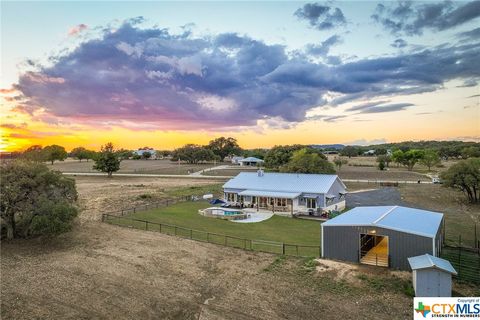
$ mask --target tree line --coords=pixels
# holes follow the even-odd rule
[[[406,142],[382,144],[366,146],[346,146],[340,150],[340,154],[344,156],[351,157],[359,156],[370,150],[374,150],[376,155],[386,155],[389,149],[391,151],[400,150],[403,152],[407,152],[410,150],[431,150],[437,153],[441,159],[446,160],[451,158],[456,159],[462,158],[463,159],[480,157],[480,143],[471,142],[455,141],[406,141]]]

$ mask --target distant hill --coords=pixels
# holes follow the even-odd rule
[[[315,144],[313,145],[309,145],[313,148],[325,150],[341,150],[346,146],[342,144]]]

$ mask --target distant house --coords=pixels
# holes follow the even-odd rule
[[[366,151],[363,153],[363,155],[368,156],[372,156],[376,154],[376,151],[373,149]]]
[[[155,150],[152,148],[146,147],[142,147],[144,148],[140,148],[137,150],[133,151],[133,153],[141,157],[143,157],[143,154],[147,152],[151,155],[149,159],[157,159],[157,157],[156,150]]]
[[[322,249],[322,257],[332,259],[348,261],[380,266],[391,267],[404,270],[409,270],[409,263],[407,258],[428,253],[434,256],[439,256],[443,241],[442,227],[443,223],[443,214],[435,212],[400,206],[373,206],[371,207],[356,207],[325,222],[321,225]]]
[[[240,163],[239,161],[243,160],[245,158],[241,156],[233,156],[229,158],[231,159],[230,160],[232,164],[239,165]]]
[[[224,199],[227,203],[239,205],[243,207],[249,207],[266,210],[270,210],[276,213],[283,212],[289,215],[307,213],[313,213],[321,211],[342,210],[345,208],[345,203],[346,187],[337,175],[315,174],[277,173],[264,173],[262,169],[257,172],[242,172],[223,185],[224,195]]]
[[[248,157],[237,161],[240,163],[240,166],[261,166],[264,162],[264,160],[254,157]]]

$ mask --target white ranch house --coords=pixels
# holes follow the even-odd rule
[[[246,157],[248,158],[244,158],[237,161],[240,165],[241,166],[262,166],[264,162],[264,160],[254,157]]]
[[[346,187],[337,175],[317,174],[277,173],[264,173],[262,169],[257,172],[242,172],[223,185],[224,197],[225,202],[229,205],[250,208],[255,208],[258,210],[268,210],[277,213],[283,213],[288,215],[305,214],[316,214],[335,210],[338,211],[345,209],[345,196],[347,192]]]

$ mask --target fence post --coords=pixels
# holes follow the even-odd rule
[[[476,229],[477,225],[476,223],[474,226],[474,234],[475,244],[477,241],[477,227]]]
[[[323,257],[322,256],[321,250],[321,246],[319,246],[319,258]]]
[[[177,228],[178,227],[174,226],[174,234],[176,237],[177,233]]]
[[[137,212],[136,211],[136,207],[133,208],[133,213]]]
[[[227,237],[225,234],[224,239],[224,246],[227,246]]]
[[[148,221],[145,221],[145,230],[148,230]]]
[[[296,255],[299,256],[298,249],[298,245],[296,245]]]
[[[190,229],[190,239],[192,239],[192,235],[193,231],[194,230]]]
[[[159,232],[162,233],[162,225],[160,222],[159,227]]]
[[[209,242],[209,232],[207,232],[207,242]]]
[[[282,254],[285,255],[285,243],[282,243]]]

